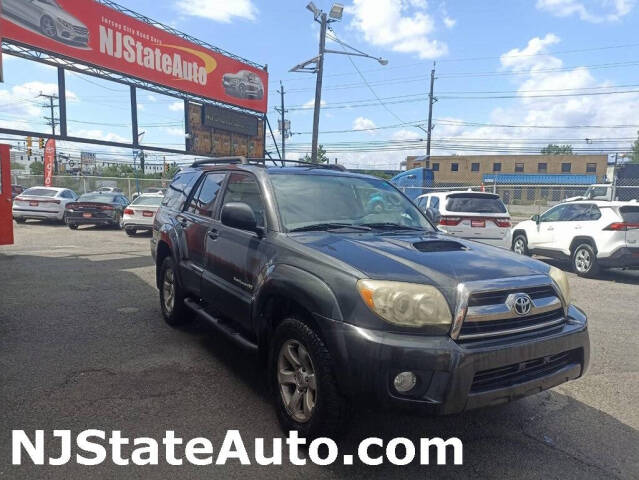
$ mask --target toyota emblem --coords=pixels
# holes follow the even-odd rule
[[[516,314],[521,316],[529,314],[532,308],[532,300],[529,295],[524,293],[520,293],[515,295],[512,303],[512,308]]]

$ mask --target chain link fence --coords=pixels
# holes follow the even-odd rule
[[[102,187],[118,187],[129,199],[137,192],[143,192],[149,188],[166,188],[171,180],[169,179],[157,179],[118,177],[80,176],[53,175],[52,179],[54,187],[67,188],[72,190],[79,194],[90,192]],[[12,174],[12,184],[20,185],[26,188],[43,185],[43,175],[36,175]]]

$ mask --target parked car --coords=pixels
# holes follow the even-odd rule
[[[138,230],[147,231],[151,231],[155,215],[163,199],[163,195],[153,194],[142,194],[135,199],[125,208],[122,222],[122,226],[127,234],[131,236],[135,235]]]
[[[55,220],[64,222],[66,213],[65,207],[68,203],[73,202],[78,198],[78,195],[70,189],[51,187],[32,187],[24,191],[14,198],[12,214],[17,223],[24,223],[28,219]]]
[[[434,224],[439,224],[442,229],[454,236],[489,244],[505,248],[510,248],[510,237],[511,219],[510,214],[498,195],[491,193],[467,191],[455,191],[451,192],[438,192],[421,195],[415,200],[416,204]]]
[[[12,184],[11,186],[12,190],[12,200],[14,200],[16,196],[17,196],[25,190],[24,186]]]
[[[166,191],[166,189],[165,188],[155,187],[148,187],[142,192],[145,194],[159,194],[164,195]]]
[[[79,225],[105,225],[120,228],[125,208],[129,203],[128,199],[123,195],[119,193],[92,192],[81,195],[77,201],[67,204],[66,211],[66,222],[69,228],[73,230],[77,229]]]
[[[103,186],[104,187],[99,187],[96,191],[96,192],[107,193],[122,193],[121,189],[117,187]]]
[[[512,233],[512,248],[516,253],[528,255],[536,254],[570,261],[573,271],[581,276],[595,276],[601,268],[639,268],[639,206],[636,202],[576,201],[568,203],[562,203],[515,226]]]
[[[236,73],[228,73],[223,75],[223,84],[226,94],[243,99],[256,99],[261,100],[264,95],[264,87],[262,81],[258,75],[253,72],[246,70],[241,70]]]
[[[44,35],[61,42],[87,47],[89,40],[89,31],[86,25],[65,10],[54,0],[2,0],[2,15],[9,20],[16,19],[21,22],[34,26]]]
[[[443,414],[507,402],[583,376],[590,358],[586,315],[571,303],[567,275],[561,270],[511,252],[438,232],[408,198],[383,179],[320,167],[272,167],[242,159],[236,164],[196,162],[176,175],[156,215],[151,246],[162,313],[169,326],[181,325],[194,315],[210,323],[227,340],[254,352],[266,363],[279,419],[285,431],[298,430],[303,437],[330,436],[345,425],[352,407],[360,409],[370,404],[414,409],[423,413]],[[393,198],[379,211],[367,205],[373,190],[383,199]]]

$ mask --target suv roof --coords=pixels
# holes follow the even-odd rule
[[[574,204],[594,204],[599,207],[610,207],[633,206],[639,206],[639,202],[635,201],[617,201],[595,200],[577,200],[579,201],[565,202],[556,205],[560,205],[565,203]]]

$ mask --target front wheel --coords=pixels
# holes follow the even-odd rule
[[[46,16],[42,18],[40,24],[42,33],[48,37],[53,38],[57,38],[57,29],[55,23],[51,17]]]
[[[271,346],[271,365],[270,372],[278,418],[284,431],[297,430],[303,437],[314,438],[338,434],[346,423],[348,407],[346,399],[339,392],[334,374],[332,357],[322,339],[309,326],[294,318],[290,318],[283,321],[276,329]]]
[[[522,234],[518,234],[513,238],[512,248],[513,252],[522,255],[529,255],[526,236]]]
[[[169,325],[174,326],[185,324],[191,319],[192,313],[186,306],[184,302],[185,295],[177,279],[176,267],[171,257],[166,257],[162,264],[160,274],[160,300],[162,313],[165,320]]]
[[[595,252],[593,248],[590,244],[579,244],[574,250],[571,257],[572,270],[580,276],[589,277],[596,276],[600,270]]]

